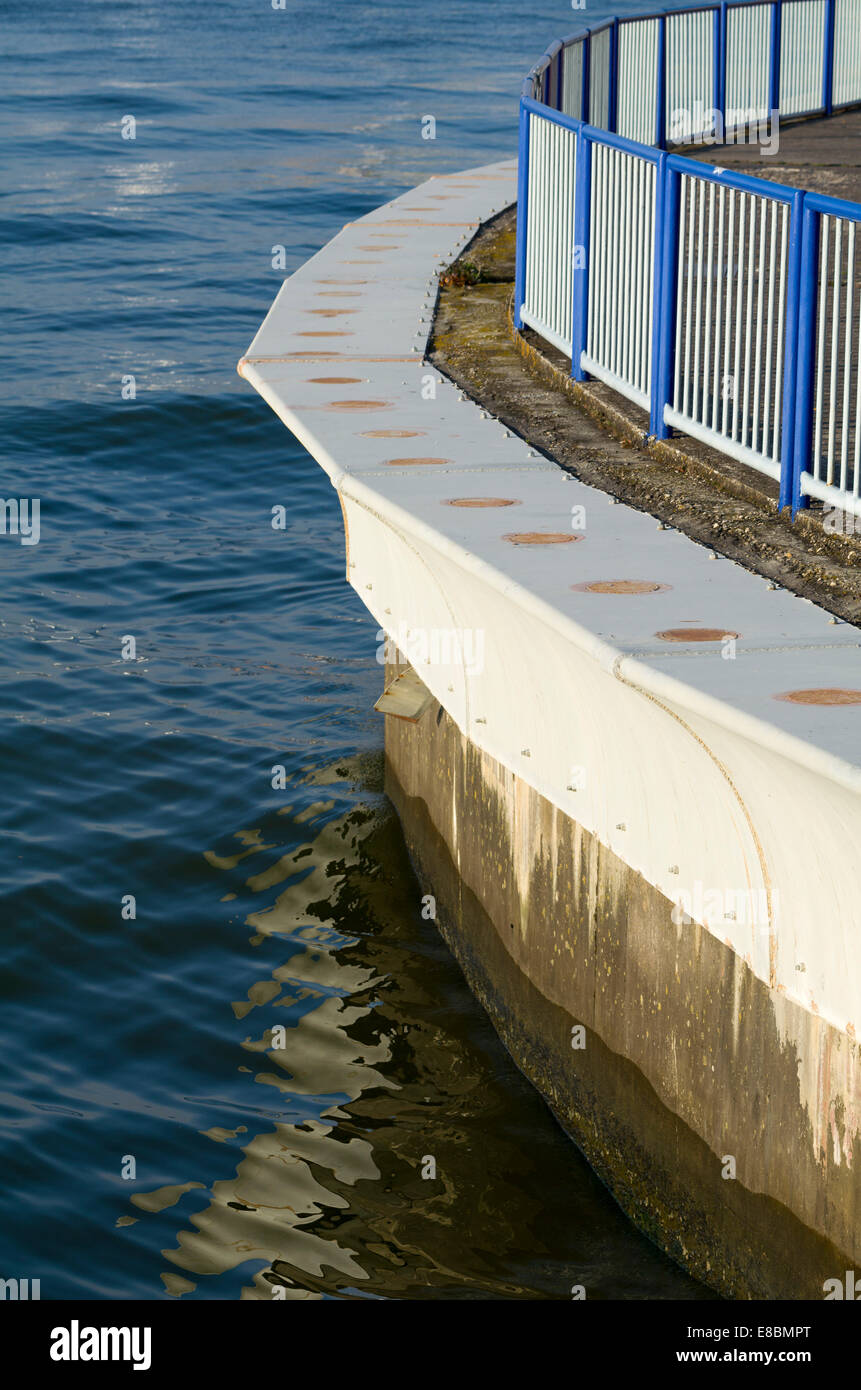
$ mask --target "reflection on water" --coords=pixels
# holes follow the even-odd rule
[[[411,872],[396,819],[384,797],[368,787],[380,770],[364,759],[362,799],[345,812],[335,800],[314,800],[302,809],[283,808],[282,834],[258,826],[235,832],[235,852],[206,854],[224,896],[250,909],[236,921],[261,960],[244,998],[224,1004],[224,1013],[246,1027],[238,1068],[265,1096],[243,1124],[203,1131],[222,1152],[222,1177],[203,1185],[197,1174],[186,1174],[174,1185],[133,1194],[134,1220],[164,1211],[205,1185],[207,1201],[177,1230],[175,1244],[162,1252],[170,1267],[161,1276],[168,1294],[199,1294],[201,1280],[242,1269],[241,1298],[349,1297],[569,1297],[573,1284],[584,1283],[589,1297],[701,1297],[701,1292],[630,1228],[496,1040],[434,928],[421,917],[419,891]],[[350,776],[344,766],[300,779],[308,791]]]

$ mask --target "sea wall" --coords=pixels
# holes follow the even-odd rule
[[[695,923],[676,925],[671,902],[589,832],[467,739],[436,701],[417,723],[386,718],[387,788],[400,816],[423,890],[435,897],[438,926],[507,1047],[632,1220],[694,1275],[730,1298],[822,1299],[825,1281],[861,1264],[858,1224],[859,1166],[840,1157],[840,1133],[857,1104],[857,1048],[843,1034],[756,978],[744,959]]]
[[[479,225],[514,198],[514,166],[503,164],[434,179],[346,228],[285,283],[239,369],[325,469],[339,498],[347,538],[346,577],[375,619],[374,644],[402,648],[431,699],[417,723],[386,717],[389,778],[419,872],[438,905],[438,921],[506,1043],[633,1218],[692,1272],[731,1296],[822,1298],[824,1281],[861,1266],[857,1197],[861,1091],[856,1027],[861,1021],[861,920],[856,862],[861,836],[861,646],[858,629],[680,532],[565,471],[472,401],[425,360],[440,268],[465,248]],[[585,1028],[585,1048],[571,1046],[575,1027]]]

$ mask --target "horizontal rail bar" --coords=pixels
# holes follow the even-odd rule
[[[713,431],[684,416],[667,405],[664,409],[664,418],[666,423],[679,429],[706,444],[720,450],[738,461],[749,465],[777,480],[780,476],[780,466],[768,463],[756,452],[725,438],[718,432]]]

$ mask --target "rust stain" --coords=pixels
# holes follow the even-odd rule
[[[515,505],[520,505],[519,499],[511,499],[492,497],[464,497],[444,500],[443,505],[455,507],[476,508],[482,508],[505,507]]]
[[[503,536],[504,539],[516,545],[544,545],[570,543],[580,541],[581,537],[566,533],[522,532],[524,533],[508,533]]]
[[[354,285],[367,285],[370,281],[351,278],[319,278],[313,283],[321,284]]]
[[[293,360],[306,361],[334,360],[343,358],[345,354],[333,351],[321,351],[315,352],[293,352],[278,356],[264,356],[245,359],[253,363],[269,363]]]
[[[834,707],[861,704],[861,691],[842,688],[819,688],[795,690],[776,695],[774,698],[781,701],[798,704]]]
[[[382,400],[348,400],[332,401],[323,408],[327,410],[336,411],[352,411],[375,410],[391,407],[391,402]]]
[[[444,465],[449,464],[453,461],[447,458],[426,456],[427,457],[401,457],[384,460],[385,464],[389,466],[435,465]]]
[[[726,629],[704,628],[691,627],[670,629],[657,632],[655,636],[661,640],[671,642],[717,642],[729,638],[739,638],[741,634]]]
[[[354,314],[360,312],[357,308],[318,308],[306,310],[305,312],[312,315],[331,318],[348,314]]]
[[[426,219],[398,219],[382,224],[391,226],[406,227],[462,228],[470,229],[481,225],[475,221],[433,221]]]
[[[297,351],[279,355],[247,357],[243,359],[243,364],[256,363],[269,363],[286,362],[295,360],[309,362],[329,360],[337,360],[352,363],[409,363],[415,365],[418,360],[416,356],[390,356],[386,355],[368,356],[323,350],[315,351],[310,349],[306,351]],[[328,336],[326,335],[310,335],[314,336]]]
[[[663,583],[648,581],[622,580],[600,580],[575,584],[570,587],[575,591],[617,595],[635,595],[670,591],[672,586]]]
[[[375,429],[361,432],[362,437],[381,439],[408,438],[423,436],[426,432],[401,429]]]
[[[361,384],[364,380],[364,378],[341,376],[330,376],[330,377],[307,378],[308,384],[323,384],[327,385],[356,384]]]
[[[353,332],[339,330],[335,331],[300,331],[294,335],[306,338],[342,338],[348,336],[354,336]]]

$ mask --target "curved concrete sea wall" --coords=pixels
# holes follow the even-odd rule
[[[635,1220],[697,1275],[733,1297],[823,1297],[823,1281],[861,1263],[861,1224],[857,1218],[861,953],[855,852],[861,840],[861,644],[858,631],[817,608],[572,478],[466,399],[423,360],[439,268],[465,247],[480,222],[514,200],[515,168],[505,164],[432,180],[345,229],[284,285],[239,369],[327,471],[341,501],[347,540],[347,578],[431,698],[414,720],[386,717],[390,784],[425,891],[436,897],[440,925],[513,1055]]]

